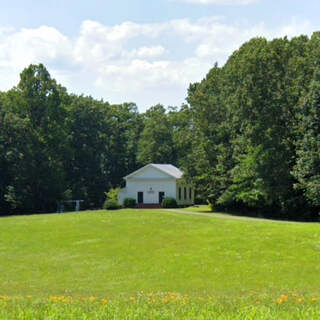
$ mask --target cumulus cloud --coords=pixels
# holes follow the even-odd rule
[[[135,101],[142,110],[157,103],[176,105],[183,103],[189,83],[201,80],[217,60],[221,66],[228,56],[244,42],[255,36],[263,36],[269,39],[274,37],[287,35],[290,37],[301,34],[311,34],[312,26],[308,21],[300,21],[293,19],[288,23],[276,28],[269,28],[263,23],[253,25],[233,23],[229,24],[220,19],[211,17],[194,21],[187,19],[173,20],[161,23],[141,24],[126,22],[116,25],[110,26],[94,21],[84,21],[75,37],[68,37],[55,28],[44,26],[38,28],[17,30],[10,28],[0,28],[0,90],[6,90],[17,83],[19,72],[31,63],[44,63],[55,78],[72,92],[90,94],[97,98],[103,98],[112,103],[118,103],[126,101]]]
[[[62,34],[54,28],[46,26],[42,26],[37,29],[22,29],[21,31],[15,32],[11,29],[7,29],[2,32],[2,40],[0,44],[0,61],[7,66],[20,69],[24,67],[31,61],[39,61],[43,60],[47,62],[60,59],[67,59],[71,52],[72,48],[67,37]]]
[[[151,47],[142,47],[138,49],[134,49],[129,52],[124,52],[124,56],[131,57],[147,58],[156,57],[162,56],[166,51],[164,47],[162,46],[155,46]]]

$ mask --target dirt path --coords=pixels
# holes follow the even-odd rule
[[[196,212],[188,211],[181,209],[163,209],[163,210],[175,213],[182,214],[190,215],[203,216],[214,218],[226,219],[235,220],[239,220],[257,222],[265,222],[285,224],[290,224],[294,223],[295,224],[300,223],[304,223],[302,222],[287,221],[277,220],[266,219],[260,218],[256,218],[241,216],[236,216],[228,214],[214,213]]]

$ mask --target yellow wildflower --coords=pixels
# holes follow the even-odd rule
[[[287,301],[288,300],[288,296],[287,295],[283,295],[278,299],[275,301],[280,304]]]

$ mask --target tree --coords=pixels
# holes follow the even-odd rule
[[[85,206],[93,208],[101,207],[104,200],[104,192],[110,188],[115,187],[119,185],[123,176],[136,169],[136,155],[137,149],[136,145],[140,131],[139,127],[140,125],[139,117],[135,104],[111,105],[102,101],[95,100],[91,97],[76,96],[72,96],[70,105],[68,108],[68,115],[66,124],[70,146],[70,151],[68,161],[65,161],[65,170],[68,183],[68,188],[72,190],[73,198],[82,199],[86,201]]]
[[[147,110],[144,116],[144,128],[141,134],[138,146],[138,152],[137,159],[140,164],[143,165],[150,163],[166,163],[177,164],[177,157],[173,141],[172,127],[166,113],[165,108],[161,105],[157,105]]]
[[[188,156],[185,166],[186,174],[194,181],[197,191],[197,196],[204,201],[208,199],[217,206],[218,200],[224,192],[229,184],[229,171],[232,167],[232,152],[230,142],[230,131],[228,114],[226,106],[224,103],[225,99],[224,88],[224,70],[216,64],[210,71],[201,83],[190,85],[187,100],[190,105],[193,122],[192,126],[193,138],[192,152]]]
[[[11,178],[5,196],[6,201],[10,204],[12,209],[28,212],[49,211],[56,209],[56,201],[60,198],[65,186],[63,171],[63,152],[65,148],[65,133],[63,127],[63,121],[65,113],[63,102],[65,94],[65,89],[57,84],[50,76],[44,65],[31,65],[22,72],[18,86],[9,91],[4,99],[5,119],[8,129],[15,133],[9,141],[7,154],[10,165],[9,170]]]
[[[297,142],[297,161],[293,173],[297,180],[296,188],[302,190],[302,191],[310,204],[316,207],[320,207],[320,66],[318,66],[314,73],[314,77],[310,87],[309,93],[305,100],[301,112],[301,121],[298,129],[300,134],[300,138]]]

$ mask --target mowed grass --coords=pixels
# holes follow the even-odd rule
[[[5,296],[0,303],[0,317],[17,318],[20,308],[31,311],[45,309],[43,316],[50,311],[52,301],[49,297],[67,296],[77,302],[84,298],[94,297],[94,303],[100,300],[98,309],[104,308],[101,319],[117,314],[126,318],[136,317],[138,310],[142,312],[138,318],[153,316],[160,319],[210,317],[230,319],[240,315],[238,308],[244,308],[249,316],[253,313],[277,318],[283,311],[282,318],[295,314],[306,315],[306,319],[319,318],[320,278],[320,233],[319,224],[290,223],[237,220],[203,216],[187,215],[161,210],[121,210],[117,211],[92,211],[77,213],[0,218],[0,295]],[[159,305],[171,292],[178,293],[179,308],[167,303],[163,310]],[[75,309],[84,315],[92,310],[84,304],[82,310],[77,303]],[[58,319],[63,306],[53,319]],[[288,309],[278,309],[286,303]],[[24,301],[26,296],[32,296],[31,300]],[[200,315],[210,309],[211,314]],[[180,310],[189,310],[189,315]],[[53,310],[58,307],[53,303]],[[20,319],[30,319],[26,316]]]

